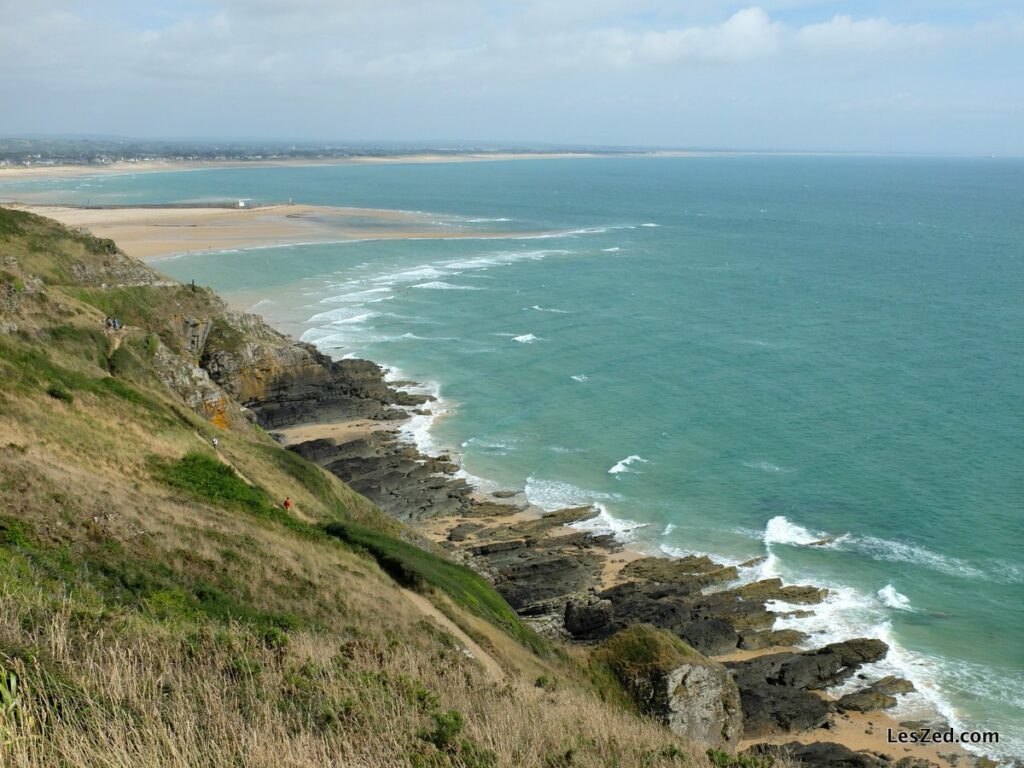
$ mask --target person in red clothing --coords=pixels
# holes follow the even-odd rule
[[[291,498],[287,496],[283,503],[284,510],[289,513],[293,505]]]

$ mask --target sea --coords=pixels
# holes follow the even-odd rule
[[[612,532],[641,549],[670,556],[704,552],[728,564],[767,558],[742,570],[744,579],[773,577],[832,590],[813,617],[780,619],[776,624],[808,631],[811,646],[856,636],[882,637],[892,649],[869,673],[904,675],[918,687],[894,712],[902,720],[942,715],[959,730],[995,731],[1001,741],[980,751],[1005,758],[1024,754],[1024,160],[985,158],[715,156],[707,157],[626,157],[217,169],[0,181],[0,197],[98,204],[178,203],[242,198],[413,211],[460,236],[447,239],[361,240],[180,255],[154,263],[166,275],[210,285],[230,301],[336,357],[363,356],[388,366],[394,379],[415,380],[439,398],[434,415],[414,417],[403,429],[426,450],[457,452],[465,474],[483,489],[521,489],[543,509],[595,503],[602,512],[588,527]]]

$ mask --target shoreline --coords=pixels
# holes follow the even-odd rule
[[[449,536],[457,526],[482,522],[504,531],[524,532],[524,539],[538,530],[536,524],[555,513],[548,513],[538,507],[517,508],[505,498],[477,494],[474,499],[492,514],[469,518],[457,512],[409,520],[413,528],[425,534],[433,526],[432,541],[446,546],[455,556],[462,551]],[[845,744],[852,749],[872,749],[901,759],[911,753],[901,745],[885,745],[884,736],[887,726],[901,731],[898,720],[882,712],[871,712],[862,719],[873,724],[874,734],[865,734],[866,725],[858,732],[859,717],[821,729],[775,737],[761,736],[743,742],[742,744],[801,741],[834,741]],[[324,440],[337,444],[364,441],[369,445],[379,436],[391,434],[409,421],[409,412],[401,420],[392,416],[318,421],[308,420],[275,431],[286,433],[291,430],[294,436],[293,444],[309,443]],[[608,543],[613,537],[585,533],[572,526],[572,519],[549,526],[539,526],[543,539],[584,540],[585,554],[600,560],[598,584],[603,588],[615,585],[625,578],[622,573],[630,564],[647,558],[649,554],[618,543]],[[429,475],[454,477],[459,468],[448,454],[430,458],[425,466]],[[397,436],[397,450],[387,456],[399,455],[407,464],[420,462],[420,452],[411,435]],[[940,755],[950,753],[968,755],[964,749],[950,745],[937,745],[926,749],[927,758],[942,765],[956,765]],[[792,648],[784,645],[771,645],[728,659],[739,662],[758,658],[767,654],[792,652]],[[409,392],[409,382],[393,382],[389,385]],[[469,498],[474,496],[474,489],[462,478]],[[477,533],[471,532],[461,543],[472,542]],[[421,404],[395,403],[410,408],[418,408]],[[525,498],[525,492],[519,492],[512,497]]]
[[[398,210],[283,203],[237,207],[225,203],[204,205],[80,206],[20,202],[4,204],[9,207],[49,217],[77,230],[87,230],[95,236],[114,240],[129,255],[148,263],[195,253],[281,248],[300,245],[354,242],[370,240],[490,239],[538,237],[553,234],[548,232],[477,230],[460,226],[458,216],[442,223],[435,214]]]
[[[780,151],[781,152],[730,150],[669,150],[579,151],[564,150],[560,151],[501,151],[497,152],[477,151],[453,152],[449,154],[435,151],[389,155],[358,155],[316,158],[292,158],[240,160],[236,159],[188,160],[156,159],[129,161],[117,161],[105,164],[63,164],[23,166],[9,166],[0,168],[0,180],[22,180],[34,178],[75,177],[95,175],[247,168],[300,167],[437,163],[487,162],[524,160],[650,157],[671,157],[686,158],[772,156],[786,157],[863,155],[863,153]]]
[[[888,756],[894,763],[904,757],[930,761],[938,765],[963,768],[980,758],[957,744],[888,744],[887,733],[914,730],[917,722],[904,721],[884,710],[862,712],[832,709],[824,726],[808,730],[743,738],[737,748],[737,752],[759,745],[783,745],[795,742],[806,744],[829,742],[840,744],[856,752],[867,751]],[[485,511],[480,515],[438,515],[411,522],[413,529],[432,543],[454,553],[474,544],[489,525],[509,535],[519,530],[557,544],[561,540],[570,541],[583,533],[571,519],[561,520],[567,512],[583,512],[579,510],[547,511],[529,502],[523,490],[503,490],[487,493],[474,489],[470,495]],[[376,435],[393,434],[407,450],[419,452],[421,448],[403,441],[409,437],[401,433],[401,425],[409,421],[411,415],[397,422],[364,420],[308,422],[276,430],[284,445],[291,448],[309,441],[332,440],[366,441]],[[677,559],[663,553],[653,555],[633,542],[617,540],[612,548],[594,550],[601,555],[599,584],[602,589],[609,589],[627,582],[630,577],[622,572],[630,565],[656,557],[669,562]],[[776,644],[763,647],[707,656],[720,663],[741,663],[771,655],[800,653],[802,649],[795,645]],[[453,468],[460,465],[449,454],[442,454],[439,459]],[[834,703],[836,695],[822,694],[821,698]],[[555,525],[542,524],[553,518],[559,518]],[[529,618],[520,614],[530,624]]]

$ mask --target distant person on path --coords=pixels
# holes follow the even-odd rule
[[[286,497],[283,503],[283,507],[286,512],[290,512],[293,505],[293,503],[290,497]]]
[[[219,446],[219,437],[215,436],[214,436],[211,441],[212,445],[215,450],[217,450]]]
[[[113,319],[108,316],[109,317],[105,317],[104,324],[107,330],[109,330],[113,328]]]

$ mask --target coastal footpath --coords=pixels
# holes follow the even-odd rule
[[[385,380],[385,370],[368,360],[334,360],[271,329],[257,316],[232,311],[209,290],[175,283],[102,240],[24,211],[0,211],[0,764],[548,766],[969,766],[986,762],[953,747],[886,744],[886,730],[911,731],[942,723],[899,723],[884,714],[911,686],[900,678],[862,679],[840,698],[825,693],[888,653],[880,639],[856,638],[814,649],[803,634],[775,629],[771,600],[811,611],[828,593],[814,586],[742,580],[740,570],[703,557],[657,558],[630,551],[612,537],[584,530],[598,510],[582,508],[543,514],[513,490],[483,496],[459,477],[450,456],[424,456],[395,431],[403,421],[430,408],[429,398]]]

